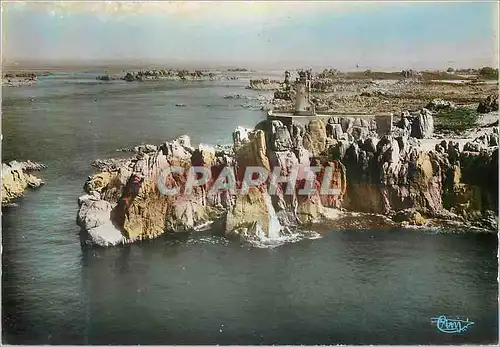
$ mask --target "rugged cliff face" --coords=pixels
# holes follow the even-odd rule
[[[385,136],[379,139],[371,132],[370,123],[357,125],[362,129],[356,136],[341,136],[346,131],[354,127],[356,120],[333,117],[328,123],[316,118],[305,127],[295,122],[286,125],[277,120],[260,122],[255,129],[237,128],[233,135],[233,145],[228,148],[201,145],[197,148],[192,147],[187,136],[156,146],[137,146],[135,156],[126,160],[100,161],[96,163],[102,172],[90,177],[84,187],[87,194],[79,199],[80,208],[77,221],[87,233],[89,242],[102,245],[111,245],[155,237],[165,232],[196,230],[216,220],[226,236],[247,240],[278,238],[297,226],[336,218],[344,210],[377,213],[389,216],[398,222],[422,225],[430,218],[449,219],[478,225],[492,229],[496,227],[498,206],[498,136],[496,132],[470,142],[461,147],[458,143],[443,141],[430,150],[424,150],[408,131],[397,137]],[[192,177],[198,182],[192,189],[187,188]],[[168,195],[164,192],[177,188],[180,194]],[[248,179],[254,180],[254,186],[244,186]],[[196,176],[188,176],[189,170],[198,170]],[[182,167],[184,172],[172,172],[174,167]],[[259,172],[248,171],[255,167],[262,168]]]
[[[330,162],[312,157],[310,151],[303,146],[302,141],[292,141],[289,129],[278,121],[260,123],[257,130],[238,128],[233,135],[235,145],[231,148],[215,148],[208,146],[191,147],[186,136],[157,147],[151,146],[137,147],[137,155],[127,160],[100,161],[96,163],[103,172],[90,176],[84,186],[86,194],[79,199],[80,206],[77,222],[87,231],[89,242],[103,245],[110,245],[155,237],[165,232],[194,230],[216,219],[222,222],[226,236],[247,239],[277,238],[297,224],[315,222],[335,215],[334,207],[340,207],[341,195],[320,196],[319,192],[300,196],[297,191],[303,190],[311,163],[316,166],[333,168],[332,185],[342,186],[345,192],[345,169],[339,161]],[[300,130],[313,139],[307,146],[315,153],[325,149],[325,124]],[[265,177],[260,184],[249,187],[246,194],[240,193],[246,170],[250,167],[259,167],[265,171]],[[194,168],[207,168],[210,178],[187,193],[188,172]],[[286,183],[273,181],[273,175],[281,176],[282,180],[290,176],[291,168],[299,168],[297,180],[291,184],[288,191]],[[166,196],[164,190],[178,188],[181,194]],[[324,172],[320,172],[314,183],[317,188],[322,184]],[[222,176],[235,183],[231,188],[218,179]],[[184,173],[166,172],[175,167],[184,167]],[[315,139],[318,129],[322,130],[322,139]],[[292,130],[297,132],[298,124],[292,124]],[[215,190],[214,186],[224,188]]]
[[[39,187],[45,183],[42,180],[34,176],[29,172],[42,170],[46,167],[42,164],[35,163],[30,161],[24,162],[19,162],[13,161],[8,164],[2,163],[2,206],[7,205],[23,195],[26,189]]]
[[[84,187],[87,195],[80,197],[80,207],[77,223],[89,232],[90,240],[100,245],[110,245],[123,242],[130,242],[155,237],[167,231],[171,232],[191,230],[217,217],[219,197],[207,196],[205,187],[196,187],[191,194],[166,195],[164,189],[184,188],[187,178],[187,173],[194,163],[215,170],[224,163],[225,152],[202,146],[195,150],[189,145],[189,138],[184,136],[176,140],[162,144],[158,150],[148,153],[140,152],[134,157],[128,160],[100,163],[100,167],[106,171],[90,177]],[[184,167],[184,173],[168,172],[171,167]],[[114,235],[109,238],[102,236],[105,229],[105,235]]]
[[[408,145],[406,138],[401,137],[395,138],[383,137],[374,148],[368,141],[351,144],[342,160],[348,172],[348,187],[344,205],[349,210],[387,214],[409,209],[429,218],[441,218],[472,222],[477,225],[495,228],[495,222],[491,219],[498,212],[498,146],[489,146],[489,139],[483,142],[479,139],[469,143],[461,150],[458,143],[443,141],[430,152]],[[490,136],[497,137],[497,133]],[[410,218],[410,223],[415,221]]]

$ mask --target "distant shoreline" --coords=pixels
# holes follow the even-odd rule
[[[128,61],[114,61],[86,62],[62,61],[58,62],[54,61],[20,61],[2,62],[3,74],[11,72],[26,71],[58,71],[105,70],[110,73],[117,72],[123,72],[123,70],[148,69],[177,69],[216,70],[234,72],[244,72],[257,71],[266,72],[292,70],[310,68],[316,71],[321,71],[325,69],[337,69],[343,72],[363,72],[367,70],[390,73],[408,69],[412,69],[420,71],[445,71],[451,66],[447,64],[438,66],[425,66],[417,67],[410,64],[407,66],[397,66],[387,67],[375,65],[361,65],[357,67],[355,62],[348,64],[330,64],[326,65],[318,64],[310,64],[306,62],[284,62],[272,66],[249,62],[236,63],[184,62],[167,61],[163,62],[137,61],[132,62]],[[466,69],[478,69],[489,64],[472,64],[465,66],[452,66],[455,70]],[[489,66],[495,66],[496,63]]]

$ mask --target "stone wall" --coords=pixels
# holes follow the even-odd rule
[[[352,135],[356,138],[359,133],[376,134],[380,137],[391,134],[392,128],[393,116],[389,114],[372,115],[370,114],[347,114],[333,113],[321,114],[313,116],[304,116],[282,113],[268,115],[267,119],[270,121],[275,120],[281,121],[285,125],[290,127],[293,121],[307,127],[311,120],[320,119],[326,124],[340,124],[342,131],[341,133],[347,133]],[[335,140],[340,138],[334,136]]]

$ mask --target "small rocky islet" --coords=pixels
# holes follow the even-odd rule
[[[147,70],[127,71],[122,75],[111,75],[109,74],[97,76],[95,80],[106,81],[122,80],[128,82],[157,81],[203,81],[207,80],[211,81],[223,79],[230,80],[238,79],[238,76],[223,74],[219,72],[204,70],[192,70],[192,71],[184,69],[145,69]],[[236,72],[231,69],[226,72]]]
[[[437,221],[450,221],[459,225],[496,231],[498,223],[498,98],[490,84],[462,85],[440,82],[421,82],[419,73],[404,71],[400,80],[392,81],[366,79],[337,81],[338,71],[325,71],[312,79],[309,100],[320,111],[336,107],[345,113],[354,110],[372,112],[386,108],[391,111],[391,130],[382,136],[376,119],[338,114],[310,119],[306,124],[297,121],[285,122],[270,116],[252,129],[237,128],[233,134],[233,144],[226,146],[192,145],[188,135],[156,145],[141,145],[121,151],[134,153],[127,159],[96,160],[93,165],[100,171],[89,177],[84,186],[85,194],[78,199],[77,224],[81,226],[86,243],[103,246],[110,246],[158,237],[165,233],[206,229],[207,225],[224,236],[245,241],[272,239],[300,231],[302,226],[324,222],[333,223],[348,212],[363,212],[383,215],[402,225],[428,226]],[[164,196],[156,185],[163,169],[173,166],[202,166],[208,168],[215,178],[224,169],[232,170],[238,182],[248,166],[259,166],[271,171],[278,166],[284,174],[292,168],[306,169],[312,166],[333,167],[332,183],[340,187],[340,193],[330,196],[317,193],[307,196],[297,194],[298,186],[289,194],[269,194],[269,182],[250,189],[249,194],[208,193],[214,180],[194,189],[191,195]],[[285,77],[285,82],[257,81],[250,82],[250,89],[274,90],[274,96],[262,109],[274,112],[293,112],[296,89]],[[28,187],[42,185],[23,166],[3,164],[4,175],[2,204],[12,201]],[[463,131],[448,122],[457,110],[475,114],[474,125]],[[181,186],[187,179],[185,175],[171,174],[165,180],[172,186]],[[350,95],[338,97],[339,86],[356,91]],[[407,96],[410,90],[418,95],[412,99]],[[314,184],[320,185],[321,172]],[[463,90],[476,90],[469,96]],[[393,100],[400,112],[394,112]],[[430,98],[428,91],[436,91]]]
[[[2,206],[7,206],[13,204],[16,199],[24,195],[25,191],[30,188],[38,188],[44,184],[43,180],[33,175],[33,171],[40,171],[46,168],[46,165],[34,162],[27,160],[29,161],[22,162],[12,161],[8,163],[2,163]]]

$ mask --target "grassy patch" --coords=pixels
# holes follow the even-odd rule
[[[338,75],[348,79],[366,79],[389,80],[397,80],[403,78],[400,72],[388,72],[374,71],[368,70],[363,72],[357,71],[359,72],[345,72]]]
[[[435,131],[443,133],[460,133],[468,129],[470,129],[476,126],[478,118],[478,114],[475,109],[463,108],[458,108],[454,110],[450,109],[443,109],[438,112],[434,117],[434,121]]]

